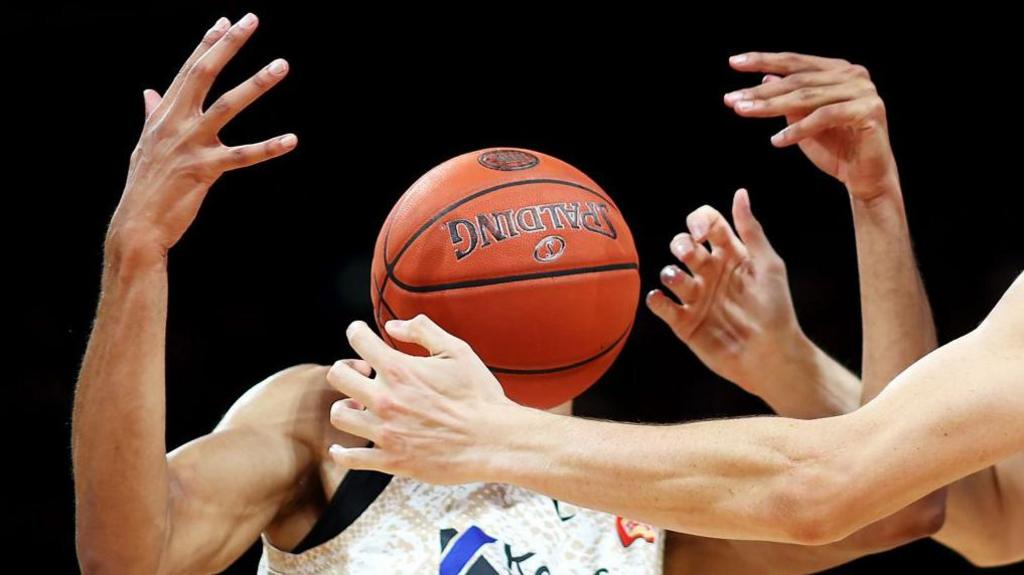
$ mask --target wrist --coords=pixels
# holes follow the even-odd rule
[[[480,445],[485,456],[480,459],[481,467],[476,475],[483,481],[497,483],[522,484],[528,482],[533,470],[541,469],[547,464],[540,459],[545,452],[544,436],[561,420],[567,418],[516,404],[510,401],[491,410],[484,419],[481,431],[481,441]]]
[[[847,183],[846,188],[854,205],[869,208],[897,203],[902,207],[902,194],[898,176],[894,168],[891,174],[870,182]]]
[[[108,230],[104,244],[104,269],[117,275],[128,274],[166,268],[167,250],[154,238],[148,227],[136,225],[122,225],[112,224]]]

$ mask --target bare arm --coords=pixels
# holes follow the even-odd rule
[[[337,427],[375,442],[374,449],[331,448],[333,457],[342,467],[376,469],[433,482],[495,481],[517,484],[582,506],[600,509],[681,531],[706,536],[811,544],[834,542],[959,478],[975,472],[1024,448],[1022,374],[1024,370],[1024,275],[1017,280],[981,327],[918,361],[869,404],[847,415],[811,421],[764,417],[655,427],[557,417],[516,405],[503,396],[499,384],[467,346],[425,318],[386,324],[390,336],[422,345],[434,355],[425,359],[408,356],[389,347],[364,324],[356,322],[349,329],[350,344],[381,374],[374,382],[337,363],[328,376],[340,390],[367,406],[367,411],[351,410],[332,419]]]
[[[934,538],[958,552],[973,563],[980,566],[995,566],[1024,560],[1024,451],[1012,457],[962,479],[950,486],[948,490],[948,520],[943,528]]]
[[[730,93],[724,99],[739,115],[753,117],[785,117],[788,125],[771,139],[779,147],[797,145],[817,167],[844,183],[850,195],[856,236],[863,325],[862,402],[870,400],[903,369],[936,347],[937,341],[931,311],[912,249],[896,163],[890,145],[885,107],[866,69],[843,60],[789,53],[751,53],[731,57],[730,64],[739,71],[766,73],[762,85]]]
[[[208,189],[223,172],[269,159],[289,151],[295,143],[281,138],[257,145],[227,148],[215,137],[218,130],[243,108],[282,78],[287,66],[273,71],[269,68],[227,94],[205,114],[201,106],[214,77],[256,27],[255,17],[250,16],[229,29],[227,19],[218,20],[185,64],[162,99],[153,90],[145,93],[147,120],[143,136],[132,155],[126,187],[108,230],[100,302],[76,389],[72,428],[72,452],[75,477],[77,545],[83,571],[164,572],[169,563],[165,553],[174,537],[173,520],[178,510],[175,498],[189,483],[174,471],[165,451],[164,340],[167,311],[167,279],[166,254],[193,220]],[[227,440],[245,443],[254,439],[230,434],[202,441],[213,445]]]
[[[885,551],[931,535],[942,525],[945,510],[944,492],[936,492],[918,501],[895,514],[870,525],[835,543],[815,546],[779,543],[708,538],[669,532],[666,544],[665,573],[669,575],[712,573],[721,575],[759,573],[767,575],[799,575],[820,571],[843,564],[866,555]]]

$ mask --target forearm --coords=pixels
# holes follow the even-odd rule
[[[139,564],[140,558],[157,560],[164,540],[168,499],[168,481],[165,438],[164,345],[167,298],[167,274],[163,256],[144,252],[139,248],[112,241],[108,245],[97,314],[81,370],[75,396],[72,424],[72,452],[75,484],[78,551],[83,567],[100,561],[154,571],[156,564]]]
[[[855,412],[838,417],[807,421],[778,418],[756,418],[656,427],[563,418],[514,406],[486,416],[490,426],[481,439],[490,459],[479,469],[484,480],[517,484],[580,505],[627,516],[674,530],[703,536],[810,544],[834,542],[958,479],[1003,459],[1024,448],[1024,433],[1018,418],[1024,407],[1018,388],[1024,359],[1017,336],[991,323],[933,353],[902,373],[883,395]]]
[[[949,487],[948,520],[943,529],[933,537],[979,566],[999,565],[1024,559],[1024,451],[1011,458],[957,481]]]
[[[796,532],[806,524],[805,515],[814,504],[815,492],[808,492],[808,501],[798,502],[794,497],[804,476],[801,471],[828,453],[818,453],[800,437],[818,437],[819,421],[755,418],[665,426],[647,426],[561,417],[519,407],[512,413],[504,414],[491,431],[501,447],[488,450],[494,453],[486,480],[518,484],[562,500],[662,526],[667,529],[709,537],[804,542],[805,534]]]
[[[929,303],[913,252],[902,196],[896,177],[872,194],[850,192],[856,238],[863,327],[862,404],[876,396],[886,384],[915,361],[934,349],[937,344],[935,328]],[[865,201],[857,197],[872,197]]]
[[[787,361],[781,363],[786,371],[771,374],[771,385],[761,386],[764,391],[761,396],[777,414],[787,417],[810,419],[826,417],[847,413],[860,406],[861,382],[857,377],[816,345],[801,332],[798,336],[791,338],[793,344],[785,346]]]
[[[666,575],[681,575],[711,573],[725,575],[732,574],[762,573],[766,575],[794,575],[817,572],[846,563],[866,555],[882,552],[933,534],[941,527],[943,521],[945,492],[939,491],[924,498],[888,517],[876,522],[837,542],[818,546],[797,545],[793,544],[704,538],[669,532],[666,547]]]

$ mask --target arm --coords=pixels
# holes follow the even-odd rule
[[[895,514],[870,525],[837,542],[818,546],[708,538],[672,532],[667,533],[665,567],[666,575],[713,573],[721,575],[759,573],[767,575],[796,575],[821,571],[843,564],[863,556],[888,550],[933,534],[941,527],[945,513],[944,492],[940,491],[927,496]]]
[[[142,138],[132,155],[126,186],[107,233],[101,293],[96,319],[83,362],[76,391],[72,425],[72,452],[75,482],[77,547],[83,571],[166,572],[181,566],[166,551],[188,535],[188,529],[175,530],[175,521],[182,513],[179,498],[192,484],[181,472],[190,468],[183,464],[222,445],[252,446],[257,437],[227,432],[169,458],[165,447],[164,342],[167,307],[166,254],[193,220],[209,186],[224,171],[256,163],[291,150],[281,138],[259,145],[225,148],[215,134],[230,118],[283,77],[285,69],[272,73],[269,67],[219,100],[206,115],[200,108],[214,77],[256,27],[255,17],[250,16],[229,29],[227,19],[220,19],[189,58],[162,99],[153,90],[145,93],[147,120]],[[251,497],[268,500],[268,507],[252,511],[262,518],[280,498],[280,483],[270,480],[238,495],[246,502]],[[211,557],[200,553],[192,567]],[[237,551],[241,543],[235,542],[223,552]],[[234,478],[223,488],[242,487]],[[252,532],[252,525],[244,525],[239,536]],[[211,479],[227,479],[221,469]]]
[[[710,369],[763,398],[776,412],[789,417],[823,417],[851,411],[860,405],[861,381],[816,346],[802,332],[797,321],[782,260],[771,246],[759,222],[754,218],[746,190],[736,192],[732,213],[736,232],[719,212],[705,205],[689,215],[690,228],[704,227],[711,250],[692,240],[689,232],[675,236],[670,248],[689,272],[672,265],[662,270],[662,283],[680,300],[678,304],[657,290],[648,295],[648,307],[671,327],[675,333]],[[944,515],[944,491],[939,491],[833,544],[813,546],[706,538],[670,532],[667,541],[666,572],[682,575],[686,573],[804,573],[818,571],[932,535],[941,527]]]
[[[859,407],[861,384],[856,377],[812,342],[799,325],[790,292],[785,264],[770,243],[760,223],[753,214],[748,192],[741,188],[734,196],[732,212],[736,233],[719,212],[710,206],[702,206],[687,216],[690,233],[680,233],[672,241],[670,249],[686,270],[672,264],[662,270],[661,281],[679,302],[658,290],[651,291],[646,298],[647,306],[715,373],[760,397],[777,413],[793,418],[818,418],[849,412]],[[711,245],[710,251],[703,246],[704,239]]]
[[[331,421],[341,429],[375,442],[375,448],[351,449],[333,445],[331,455],[342,467],[376,469],[433,482],[495,481],[520,485],[576,504],[635,518],[674,530],[706,536],[811,544],[834,542],[961,477],[971,474],[1024,448],[1024,427],[1018,425],[1024,406],[1020,377],[1024,370],[1024,279],[1022,275],[978,329],[927,356],[905,371],[874,401],[850,414],[810,421],[765,417],[664,426],[645,426],[565,418],[517,406],[502,395],[500,385],[465,343],[444,332],[426,318],[386,324],[390,337],[424,346],[433,356],[419,359],[391,349],[364,324],[356,321],[349,329],[350,344],[381,374],[375,382],[338,363],[328,375],[339,389],[368,408],[339,414]]]
[[[943,528],[933,538],[950,547],[978,566],[996,566],[1024,560],[1024,451],[1014,456],[962,479],[950,486],[948,490],[948,520]]]
[[[896,164],[890,145],[885,108],[866,69],[843,60],[788,53],[747,53],[729,59],[737,71],[766,73],[762,85],[726,94],[725,100],[739,115],[753,117],[786,117],[787,127],[771,138],[775,147],[797,145],[818,168],[844,183],[850,195],[856,238],[863,324],[862,403],[871,399],[901,371],[938,345],[930,307],[913,253]]]

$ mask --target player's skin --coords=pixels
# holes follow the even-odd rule
[[[77,387],[72,425],[78,558],[84,573],[177,573],[218,572],[229,566],[263,533],[277,548],[291,549],[309,532],[347,470],[328,457],[328,446],[366,447],[367,440],[336,430],[331,415],[360,406],[329,385],[326,366],[300,365],[275,374],[240,396],[213,431],[167,453],[164,363],[169,251],[189,227],[211,185],[226,171],[287,154],[297,141],[281,136],[253,146],[226,148],[216,139],[217,130],[286,75],[287,63],[265,69],[203,110],[205,96],[219,71],[259,25],[255,18],[246,18],[233,26],[221,19],[191,55],[162,97],[154,91],[145,91],[146,125],[130,164],[128,181],[107,235],[100,304]],[[850,541],[866,550],[889,546],[918,532],[915,518],[907,522],[886,522]],[[726,568],[734,560],[709,544],[699,565]],[[686,562],[669,557],[670,570],[694,566],[694,552],[686,553]],[[800,566],[800,558],[764,556],[767,563]],[[350,369],[369,376],[369,365],[359,360],[345,360]],[[552,411],[565,415],[569,404]]]
[[[806,339],[796,320],[781,259],[770,247],[759,224],[753,218],[745,192],[738,194],[732,212],[738,238],[718,214],[705,206],[712,228],[719,228],[718,241],[711,246],[729,246],[718,260],[704,252],[683,251],[681,260],[693,273],[692,278],[676,268],[662,276],[666,286],[681,300],[692,306],[688,309],[654,293],[648,300],[651,309],[669,324],[680,338],[719,374],[764,399],[779,414],[789,417],[822,416],[845,413],[876,396],[885,381],[936,347],[934,324],[912,253],[895,160],[882,160],[889,143],[880,138],[863,138],[856,146],[878,148],[875,165],[892,165],[892,174],[885,174],[872,185],[848,185],[858,239],[858,263],[861,280],[861,307],[864,319],[864,385]],[[1024,560],[1024,454],[1019,454],[954,483],[948,489],[946,522],[934,537],[981,567]],[[729,93],[724,100],[740,114],[759,116],[769,106],[757,103],[739,109],[738,101],[764,99],[766,88]],[[673,240],[672,252],[679,257],[681,240],[688,247],[694,245],[686,233]],[[835,165],[815,156],[815,146],[801,146],[819,167]],[[793,381],[816,382],[818,390],[792,385]],[[780,77],[767,74],[765,83],[774,82]],[[857,70],[855,76],[866,78],[866,71]],[[782,84],[771,84],[772,96]],[[706,289],[722,283],[726,289]],[[871,135],[885,135],[883,129]]]
[[[710,206],[701,207],[690,216],[710,220],[710,251],[697,244],[702,251],[696,256],[689,250],[678,250],[680,240],[692,242],[686,232],[674,238],[670,248],[689,273],[673,265],[663,269],[662,281],[688,308],[655,291],[648,299],[648,304],[703,361],[725,377],[734,377],[748,390],[759,395],[780,414],[795,417],[825,417],[857,408],[862,390],[858,379],[809,340],[797,321],[782,259],[773,249],[759,221],[754,217],[746,189],[736,192],[731,213],[739,237],[720,214]],[[873,552],[878,552],[933,534],[943,525],[945,492],[939,491],[837,543],[818,546],[713,539],[670,533],[667,542],[668,572],[766,573],[803,573],[819,571]],[[708,561],[716,561],[713,570]]]
[[[469,347],[424,318],[386,324],[390,337],[419,344],[434,353],[430,358],[413,358],[388,347],[364,324],[355,322],[348,330],[350,343],[379,373],[373,381],[338,363],[328,375],[336,387],[368,407],[335,416],[342,429],[376,442],[372,449],[331,446],[332,456],[343,466],[384,470],[433,482],[493,481],[517,484],[565,500],[698,535],[809,544],[834,542],[954,481],[1013,455],[1024,447],[1024,427],[1017,423],[1024,412],[1024,277],[1019,277],[982,324],[970,333],[930,353],[897,376],[884,392],[857,411],[825,419],[757,418],[654,427],[553,417],[511,403]],[[876,254],[887,252],[893,228],[905,227],[901,199],[886,192],[897,178],[885,126],[884,106],[871,85],[847,80],[866,79],[863,71],[844,62],[797,55],[749,54],[731,60],[735,68],[779,76],[764,82],[753,99],[726,97],[740,114],[786,117],[790,125],[771,140],[778,146],[800,144],[815,164],[844,182],[851,194],[855,217],[872,225],[856,227],[861,267]],[[900,248],[904,264],[862,285],[862,293],[903,323],[931,320],[906,235],[906,249]],[[872,313],[865,309],[865,369],[874,365],[864,379],[892,377],[934,342],[933,332],[891,333],[871,323]],[[917,340],[904,355],[882,353],[886,342]],[[691,225],[690,231],[700,243],[709,228]]]
[[[686,292],[688,304],[709,308],[699,328],[691,331],[685,316],[663,315],[677,333],[689,334],[682,340],[711,365],[719,365],[722,372],[741,373],[746,354],[766,353],[766,359],[800,349],[808,356],[792,360],[791,379],[781,378],[770,369],[750,371],[742,387],[762,397],[781,415],[793,417],[816,412],[820,418],[832,414],[835,406],[856,404],[863,394],[859,380],[850,385],[851,374],[811,343],[809,350],[803,332],[782,328],[796,323],[795,316],[782,323],[776,319],[792,313],[793,305],[787,283],[770,274],[729,274],[730,265],[705,265],[692,272],[693,279],[703,283],[730,282],[744,285],[711,291]],[[1019,454],[948,486],[945,507],[941,491],[887,519],[892,524],[901,516],[910,520],[902,526],[927,528],[932,536],[979,566],[1000,565],[1024,560],[1024,454]],[[707,548],[722,548],[729,558],[748,570],[771,553],[787,553],[788,545],[695,538],[673,534],[669,540],[668,556],[679,555],[676,564],[705,559],[716,552]],[[768,245],[762,229],[755,219],[743,194],[738,191],[732,217],[739,237],[726,227],[721,240],[734,244],[731,258],[740,258],[753,268],[781,265],[778,256]],[[834,545],[815,547],[819,554],[808,553],[805,547],[793,547],[808,572],[857,556],[857,550]],[[701,330],[738,334],[731,346],[705,346],[706,340],[691,336]],[[829,392],[821,393],[788,384],[792,381],[819,381]],[[735,317],[742,317],[750,329],[734,331]],[[668,280],[666,288],[678,293],[675,282]],[[796,561],[771,563],[793,566]],[[847,395],[834,402],[836,392]],[[755,250],[756,245],[768,246],[764,251]],[[753,560],[746,555],[756,553]],[[823,381],[831,376],[835,381]]]

